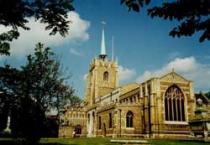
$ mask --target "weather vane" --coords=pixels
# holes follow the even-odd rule
[[[105,21],[101,21],[101,22],[104,26],[106,23]]]
[[[103,30],[106,24],[106,22],[105,21],[101,21],[101,23],[103,27]]]

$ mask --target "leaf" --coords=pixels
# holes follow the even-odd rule
[[[146,5],[148,5],[149,4],[151,0],[145,0]]]
[[[138,4],[142,7],[143,7],[143,1],[142,0],[138,0]]]
[[[137,3],[133,3],[131,6],[134,11],[139,12],[140,9],[138,4]]]
[[[125,0],[121,0],[120,4],[126,3],[125,2]]]
[[[0,41],[0,55],[8,55],[6,56],[10,55],[10,51],[9,53],[10,48],[10,44],[6,42],[1,43]]]

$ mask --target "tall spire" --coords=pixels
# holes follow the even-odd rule
[[[101,46],[101,51],[99,57],[103,59],[105,59],[107,55],[106,54],[105,40],[105,38],[104,27],[106,23],[103,21],[101,22],[103,26],[102,33]]]

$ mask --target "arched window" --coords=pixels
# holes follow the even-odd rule
[[[101,129],[101,116],[100,115],[98,119],[99,119],[98,129]]]
[[[185,103],[184,95],[179,87],[175,85],[173,85],[169,87],[166,91],[164,100],[165,102],[165,120],[168,121],[183,121],[187,120],[185,118],[185,112],[184,101]]]
[[[109,113],[109,128],[112,128],[112,113]]]
[[[105,73],[104,71],[103,78],[104,81],[108,81],[109,75],[110,74],[106,71]]]
[[[126,115],[126,127],[133,127],[133,114],[130,110]]]

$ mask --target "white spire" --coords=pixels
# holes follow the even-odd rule
[[[104,27],[105,24],[107,24],[103,21],[101,22],[103,26],[102,33],[101,46],[101,51],[100,55],[104,55],[105,57],[106,53],[105,40]]]

